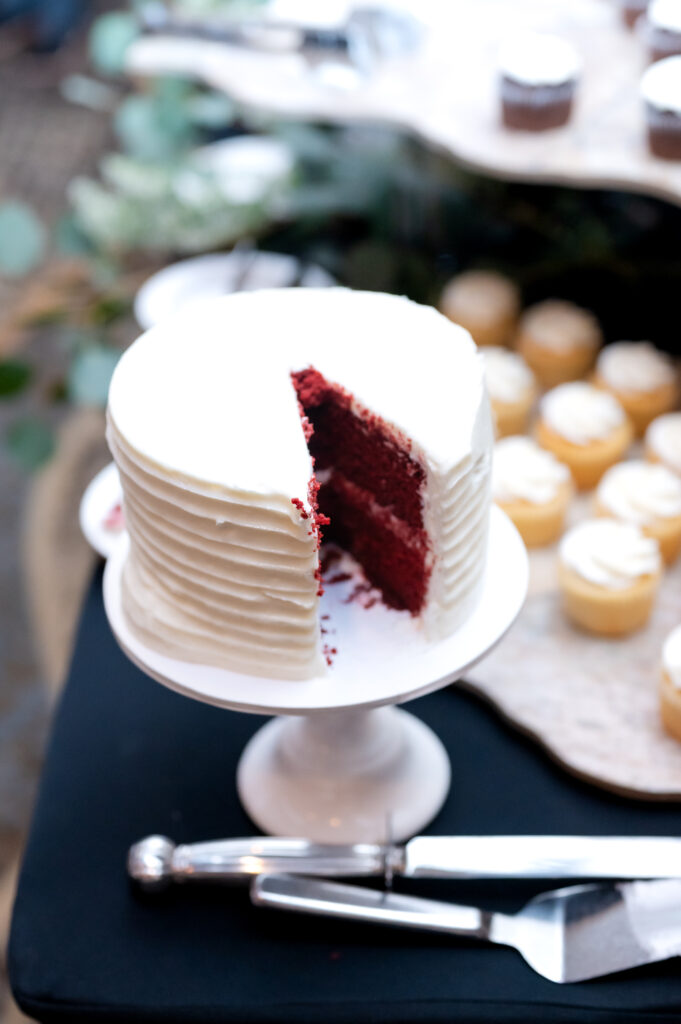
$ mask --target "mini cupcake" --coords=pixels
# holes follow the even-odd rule
[[[493,499],[513,521],[528,548],[541,547],[552,543],[562,534],[566,512],[573,492],[573,487],[569,470],[549,453],[541,448],[530,437],[514,436],[498,441],[494,448],[492,478]]]
[[[651,61],[655,62],[672,56],[681,54],[681,0],[652,0],[647,9],[645,28],[646,41]]]
[[[622,18],[627,27],[634,28],[640,17],[645,14],[649,4],[649,0],[620,0],[620,9]]]
[[[603,349],[598,358],[594,380],[596,385],[608,391],[616,397],[631,420],[637,434],[642,435],[651,421],[656,417],[671,410],[675,405],[678,394],[677,374],[672,359],[647,342],[618,342]]]
[[[649,460],[655,462],[659,462],[681,477],[681,412],[675,412],[656,418],[647,429],[645,436],[645,443],[646,455]]]
[[[565,612],[572,621],[589,632],[610,636],[628,633],[645,625],[652,610],[662,573],[662,562],[657,541],[644,535],[638,526],[608,518],[586,520],[570,530],[562,539],[559,550],[559,582]]]
[[[596,318],[589,312],[571,303],[559,300],[546,300],[527,309],[521,319],[515,345],[543,386],[549,387],[584,376],[592,368],[602,341],[602,335]]]
[[[502,46],[499,53],[500,90],[503,125],[511,129],[534,132],[561,127],[569,121],[581,64],[578,53],[570,43],[558,37],[534,33],[523,33],[509,37]]]
[[[584,382],[571,382],[559,386],[548,392],[541,401],[539,419],[536,426],[536,437],[539,444],[548,450],[569,467],[577,487],[582,490],[594,488],[605,471],[622,458],[632,442],[632,428],[621,406],[612,395]]]
[[[663,647],[661,677],[659,694],[660,698],[660,709],[663,726],[668,733],[677,740],[681,740],[681,626],[677,626],[668,636]]]
[[[640,89],[645,106],[649,148],[653,155],[666,160],[681,160],[681,56],[674,56],[658,62],[649,67],[641,78]]]
[[[527,428],[530,415],[537,391],[534,375],[520,355],[503,348],[489,346],[482,350],[486,381],[496,428],[496,437],[502,437],[523,433]]]
[[[440,311],[451,320],[468,330],[477,344],[481,346],[489,345],[496,346],[508,344],[515,329],[520,311],[520,298],[518,289],[512,281],[500,274],[489,271],[468,271],[453,278],[444,289],[440,301]]]
[[[681,480],[665,467],[641,460],[634,460],[621,463],[610,468],[600,482],[596,495],[596,511],[598,515],[609,516],[639,525],[646,535],[657,540],[663,559],[670,565],[678,556],[681,549]]]

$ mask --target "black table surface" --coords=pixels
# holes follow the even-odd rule
[[[574,986],[557,986],[535,975],[513,950],[445,937],[304,917],[251,907],[245,888],[180,887],[154,898],[134,893],[125,879],[125,855],[130,842],[156,831],[183,841],[252,834],[254,830],[238,803],[234,772],[240,752],[262,719],[219,710],[178,696],[142,675],[119,651],[105,618],[98,573],[86,600],[70,676],[56,720],[19,886],[10,945],[10,978],[19,1005],[38,1021],[241,1022],[437,1022],[628,1021],[681,1020],[681,961],[677,960]],[[429,830],[434,833],[508,833],[681,834],[681,810],[672,804],[636,802],[608,794],[570,777],[472,695],[450,688],[412,703],[410,709],[437,730],[452,757],[453,781],[446,805]],[[510,910],[547,883],[428,882],[398,888]]]

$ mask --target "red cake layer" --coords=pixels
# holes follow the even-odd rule
[[[318,493],[319,513],[330,520],[324,529],[324,537],[337,543],[356,557],[370,582],[381,590],[386,604],[418,615],[424,604],[430,572],[428,539],[424,528],[422,490],[425,479],[424,467],[410,454],[410,443],[376,415],[359,407],[347,392],[325,380],[318,371],[310,368],[292,375],[301,407],[301,416],[316,471],[324,471],[325,481]]]

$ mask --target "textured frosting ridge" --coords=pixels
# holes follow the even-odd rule
[[[469,335],[434,310],[397,297],[335,289],[285,289],[239,294],[207,302],[145,333],[121,358],[110,388],[107,437],[121,475],[131,547],[122,582],[127,619],[144,642],[176,657],[275,678],[307,678],[326,672],[319,626],[318,540],[308,488],[314,472],[290,372],[311,366],[353,395],[354,401],[411,442],[411,455],[424,467],[423,516],[431,547],[432,568],[422,620],[429,637],[447,636],[475,601],[484,570],[490,499],[492,427],[481,359]],[[422,357],[414,361],[414,337],[418,337]]]
[[[604,508],[620,519],[644,525],[659,519],[681,516],[681,480],[663,465],[636,460],[615,465],[606,472],[599,485],[597,495]]]
[[[674,686],[681,689],[681,625],[679,625],[668,636],[663,647],[663,654],[662,656],[663,666],[670,678]]]
[[[657,541],[645,536],[637,525],[605,518],[585,521],[574,527],[562,538],[559,551],[561,562],[584,579],[594,584],[612,589],[624,589],[635,583],[639,578],[658,573],[661,568],[661,559]]]
[[[625,415],[621,406],[612,395],[584,382],[569,382],[558,386],[547,393],[543,398],[541,404],[541,414],[544,421],[554,432],[575,444],[586,445],[595,440],[600,440],[609,436],[625,422]]]
[[[502,74],[519,82],[525,82],[532,85],[547,85],[558,84],[576,78],[581,69],[581,59],[575,47],[566,40],[554,35],[531,32],[519,32],[505,39],[499,50],[498,59],[499,69]]]
[[[650,425],[646,433],[646,442],[655,455],[664,463],[676,472],[681,474],[681,412],[666,414],[655,419]]]
[[[606,385],[620,392],[642,392],[653,391],[674,382],[675,376],[674,367],[671,359],[648,342],[619,342],[607,346],[599,355],[597,363],[597,372]]]
[[[519,354],[504,348],[493,346],[485,346],[481,351],[485,366],[485,374],[488,391],[491,399],[505,403],[524,401],[531,397],[535,388],[535,376]]]
[[[570,473],[567,467],[560,462],[550,453],[544,450],[531,439],[523,436],[513,436],[498,441],[494,447],[492,476],[493,484],[493,497],[495,501],[506,502],[521,500],[536,504],[547,504],[556,497],[560,489],[570,482]]]

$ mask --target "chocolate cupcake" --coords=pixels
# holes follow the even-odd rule
[[[571,44],[559,37],[535,33],[525,33],[509,37],[502,46],[499,53],[500,87],[503,125],[511,129],[525,131],[542,131],[563,126],[569,121],[580,67],[579,55]]]
[[[646,17],[645,30],[647,45],[651,61],[655,62],[672,56],[681,54],[681,0],[652,0],[648,8]]]
[[[681,160],[681,56],[674,56],[658,62],[649,67],[642,77],[640,87],[646,110],[649,147],[653,155],[668,160]]]

